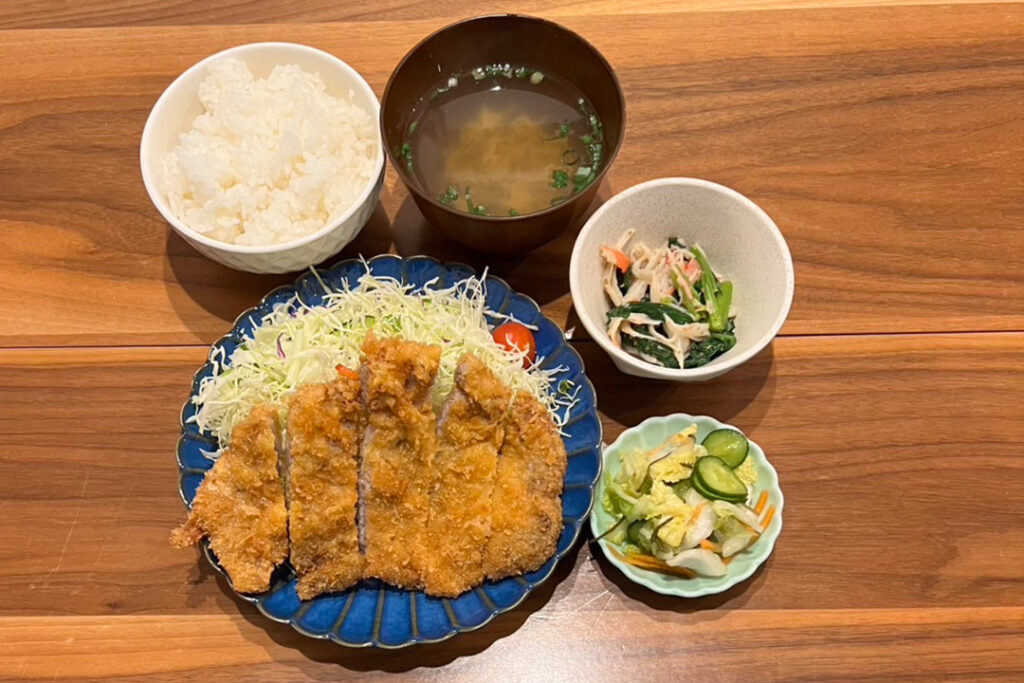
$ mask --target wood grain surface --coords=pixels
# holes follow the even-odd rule
[[[770,559],[750,580],[718,596],[686,601],[659,596],[631,583],[582,541],[548,581],[510,614],[444,643],[395,652],[352,650],[303,637],[239,600],[196,551],[173,551],[167,534],[184,517],[174,456],[179,414],[192,374],[238,313],[293,276],[249,276],[211,263],[173,234],[148,201],[138,170],[138,139],[152,103],[177,74],[211,52],[244,42],[288,39],[329,50],[357,68],[380,94],[393,66],[415,41],[459,16],[510,9],[510,3],[382,1],[373,5],[305,0],[4,2],[0,15],[0,680],[342,680],[398,674],[440,680],[1024,681],[1024,147],[1024,4],[872,0],[732,0],[518,3],[515,9],[553,17],[591,40],[611,60],[629,103],[626,141],[600,192],[600,200],[653,176],[692,175],[728,184],[756,200],[778,222],[794,254],[797,297],[782,336],[751,362],[719,379],[695,386],[650,382],[622,375],[583,332],[572,312],[566,270],[575,230],[532,254],[508,259],[477,256],[443,240],[425,223],[390,169],[379,208],[357,240],[338,256],[423,253],[488,268],[537,301],[573,338],[597,391],[607,441],[649,416],[680,412],[711,414],[748,432],[777,467],[786,498],[785,528]]]
[[[428,3],[399,0],[379,0],[371,4],[341,3],[330,0],[297,0],[286,3],[273,3],[262,0],[229,0],[213,3],[202,0],[178,0],[126,2],[122,0],[6,0],[0,7],[0,28],[51,28],[202,24],[267,24],[320,22],[437,19],[452,22],[464,17],[504,12],[536,14],[562,19],[582,15],[622,15],[803,8],[817,8],[825,4],[834,7],[856,7],[949,4],[948,0],[832,0],[826,3],[816,0],[650,0],[643,3],[625,3],[620,0],[573,0],[558,2],[547,0],[496,1],[470,0],[443,0]],[[969,0],[958,4],[976,4],[987,0]]]
[[[309,641],[268,620],[237,598],[195,552],[171,550],[166,537],[185,512],[175,486],[174,426],[190,375],[205,356],[201,348],[61,349],[0,351],[3,458],[0,462],[0,633],[0,669],[40,676],[77,672],[94,676],[193,672],[259,678],[278,674],[268,662],[292,662],[306,674],[318,669],[317,659],[357,668],[415,669],[452,661],[455,673],[472,677],[494,669],[513,651],[523,658],[504,678],[529,678],[550,666],[581,666],[597,675],[657,678],[666,662],[705,672],[711,680],[734,680],[746,666],[757,665],[758,680],[816,678],[825,663],[848,676],[899,675],[903,658],[914,657],[916,675],[963,674],[967,679],[1024,670],[1005,655],[1024,641],[1024,529],[1020,524],[1020,497],[1024,487],[1024,418],[1008,408],[1024,394],[1024,334],[780,338],[766,354],[721,380],[700,386],[642,385],[615,372],[594,343],[578,343],[600,396],[618,397],[602,404],[607,437],[653,414],[706,411],[742,428],[761,445],[778,470],[787,500],[784,532],[764,570],[723,595],[688,601],[664,599],[628,582],[585,544],[527,603],[481,630],[434,647],[373,655]],[[560,634],[579,645],[575,655],[549,642]],[[696,656],[705,648],[726,658]],[[992,655],[976,662],[976,646]]]
[[[624,676],[647,676],[646,680],[699,680],[703,681],[934,680],[993,681],[1019,680],[1020,669],[1005,654],[1024,648],[1020,626],[1024,609],[1016,607],[902,609],[898,610],[740,610],[651,608],[638,598],[619,594],[596,567],[575,567],[579,582],[595,593],[587,602],[548,596],[543,616],[511,615],[498,634],[475,632],[414,654],[342,650],[328,643],[310,640],[281,625],[260,623],[228,606],[224,613],[213,615],[126,616],[113,620],[102,617],[65,617],[58,620],[28,617],[0,618],[6,640],[0,647],[0,666],[26,678],[167,680],[246,681],[340,680],[380,679],[387,673],[408,673],[435,679],[440,668],[446,681],[510,680],[527,681],[571,680],[558,674],[570,672],[577,680],[618,681]],[[622,652],[621,629],[633,628],[629,652]],[[651,613],[639,632],[633,616],[639,610]],[[520,626],[525,635],[512,644],[509,629]],[[564,638],[567,625],[587,641]],[[612,651],[600,657],[593,656],[598,647]],[[559,673],[541,672],[545,663]],[[6,656],[8,650],[23,654]]]
[[[704,177],[734,187],[760,203],[782,228],[796,261],[798,289],[785,334],[1010,330],[1024,328],[1024,244],[1016,236],[1024,215],[1024,19],[1020,4],[567,17],[565,24],[589,37],[610,60],[622,81],[628,104],[627,138],[602,190],[604,197],[645,179],[672,174]],[[303,25],[217,26],[17,31],[0,31],[0,53],[11,67],[0,71],[0,261],[5,277],[0,283],[0,346],[210,343],[229,321],[283,279],[241,275],[204,259],[171,232],[148,200],[137,171],[138,140],[150,107],[172,78],[203,56],[234,44],[269,39],[305,41],[347,59],[380,92],[393,66],[416,40],[443,23],[443,19]],[[377,216],[345,256],[391,251],[465,258],[467,254],[436,237],[391,174]],[[524,259],[473,259],[555,309],[558,319],[568,318],[566,260],[573,241],[571,233]]]

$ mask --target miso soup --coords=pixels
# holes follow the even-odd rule
[[[397,156],[424,191],[451,208],[482,216],[513,216],[543,211],[586,189],[596,177],[603,159],[604,143],[601,125],[588,101],[576,87],[554,75],[508,65],[493,65],[449,77],[418,102],[411,116],[407,137]]]

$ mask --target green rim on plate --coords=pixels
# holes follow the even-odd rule
[[[749,548],[732,559],[727,576],[687,578],[669,575],[639,568],[623,562],[609,550],[609,543],[603,539],[598,542],[606,558],[632,581],[659,593],[682,597],[697,597],[720,593],[748,579],[769,556],[781,531],[784,500],[776,471],[768,461],[759,445],[750,440],[748,454],[758,474],[756,489],[768,491],[768,505],[776,506],[776,513],[761,537]],[[590,519],[591,530],[595,539],[607,530],[616,521],[603,507],[605,475],[614,476],[619,467],[618,454],[625,450],[654,448],[670,436],[695,423],[698,427],[697,437],[698,443],[713,430],[724,428],[742,430],[707,416],[692,416],[683,412],[671,415],[650,418],[625,431],[604,450],[602,474],[597,485],[592,513]]]

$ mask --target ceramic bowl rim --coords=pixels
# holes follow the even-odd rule
[[[699,380],[713,378],[738,367],[762,351],[774,338],[785,322],[791,309],[795,287],[795,277],[792,257],[785,239],[776,224],[761,207],[739,192],[721,184],[693,177],[665,177],[642,182],[616,194],[603,204],[586,222],[577,236],[570,259],[569,280],[575,310],[588,333],[609,356],[645,375],[670,380]],[[696,187],[710,190],[744,206],[760,219],[760,226],[765,229],[781,252],[785,277],[782,307],[771,326],[745,351],[723,360],[716,359],[701,367],[672,369],[650,364],[614,346],[611,342],[604,327],[596,322],[578,301],[582,301],[582,277],[583,245],[587,236],[610,209],[625,199],[652,189],[665,186]]]
[[[210,55],[189,67],[171,82],[162,93],[148,115],[141,139],[139,157],[143,182],[151,201],[163,218],[182,236],[206,246],[226,253],[245,254],[274,254],[288,251],[314,242],[337,229],[354,215],[369,199],[385,167],[385,156],[379,124],[380,101],[363,76],[343,60],[323,50],[306,45],[284,41],[265,41],[237,45]],[[323,59],[342,72],[351,81],[350,86],[368,95],[373,105],[368,113],[377,127],[377,157],[368,181],[346,211],[316,231],[289,241],[270,245],[239,245],[210,238],[193,229],[173,213],[150,168],[152,164],[147,144],[158,124],[159,114],[169,107],[185,80],[218,59],[235,56],[244,61],[243,54],[255,52],[265,48],[281,48],[309,54]]]
[[[452,216],[471,219],[486,223],[504,224],[551,215],[574,203],[585,194],[586,189],[598,187],[616,158],[625,137],[627,112],[624,94],[618,76],[604,55],[589,41],[579,34],[561,24],[546,18],[513,12],[480,15],[458,20],[442,27],[425,36],[406,52],[390,74],[380,101],[380,127],[385,153],[389,155],[384,123],[384,105],[389,99],[395,75],[431,40],[443,33],[469,23],[485,20],[504,19],[526,20],[547,25],[574,38],[591,51],[610,75],[618,99],[621,121],[621,131],[616,144],[610,151],[606,150],[605,158],[594,180],[583,190],[570,196],[566,201],[543,210],[514,216],[484,216],[472,215],[451,208],[419,188],[419,183],[402,168],[402,164],[393,162],[393,167],[412,196],[422,200]]]
[[[783,530],[783,512],[785,500],[778,473],[760,446],[748,436],[752,455],[760,454],[759,463],[768,470],[773,481],[769,487],[778,497],[774,519],[755,544],[754,559],[743,571],[728,575],[721,585],[711,586],[704,584],[693,586],[686,584],[691,579],[680,579],[667,586],[658,585],[649,577],[661,575],[626,564],[609,551],[606,540],[596,541],[608,561],[630,580],[655,592],[676,597],[692,598],[721,593],[747,580],[764,564],[774,551],[774,547]],[[611,444],[603,449],[601,457],[601,469],[595,489],[594,509],[601,504],[597,499],[603,492],[603,478],[609,453],[630,436],[651,426],[677,420],[686,420],[696,423],[703,421],[710,422],[715,429],[728,428],[742,432],[739,428],[707,415],[691,415],[687,413],[675,413],[667,415],[651,417],[626,430]],[[592,509],[589,520],[591,532],[595,539],[605,530],[598,529],[598,514]]]

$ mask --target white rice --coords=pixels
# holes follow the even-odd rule
[[[372,115],[351,102],[351,90],[347,100],[328,95],[322,78],[295,65],[277,65],[267,79],[256,79],[245,63],[232,57],[214,61],[199,88],[199,97],[206,112],[196,118],[190,130],[180,136],[179,144],[163,161],[164,182],[172,212],[191,228],[212,239],[243,245],[268,245],[290,241],[317,231],[349,209],[369,181],[381,150]]]

